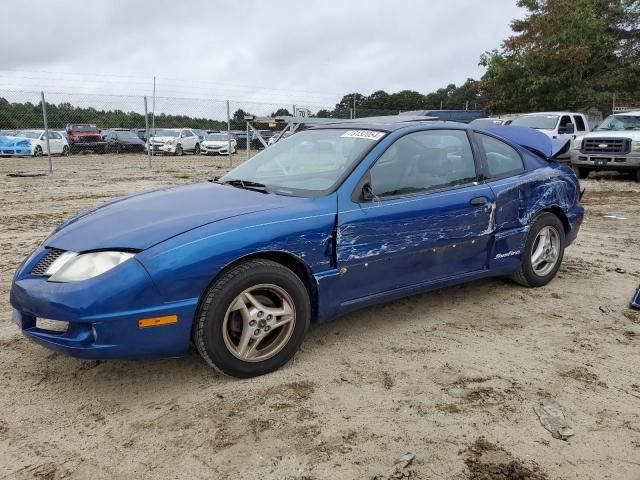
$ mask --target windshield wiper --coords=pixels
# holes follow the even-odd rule
[[[262,183],[245,180],[238,179],[228,180],[229,181],[219,182],[221,183],[233,186],[233,187],[256,191],[267,194],[271,193],[268,187]]]

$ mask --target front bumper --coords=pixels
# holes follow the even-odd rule
[[[206,147],[201,145],[201,151],[200,149],[201,154],[206,154],[204,155],[212,154],[227,155],[229,151],[228,147]],[[232,148],[231,152],[234,152],[234,149]]]
[[[151,151],[154,153],[167,153],[174,154],[176,151],[176,145],[164,144],[152,144],[151,147]],[[147,148],[145,146],[145,152]]]
[[[640,168],[640,152],[634,151],[627,154],[585,154],[577,150],[571,150],[571,164],[577,167],[598,170],[634,170]]]
[[[46,277],[31,275],[31,271],[35,265],[47,252],[41,247],[18,271],[10,292],[10,301],[13,308],[13,318],[26,337],[41,345],[58,352],[85,359],[120,359],[182,356],[188,351],[191,327],[198,299],[164,303],[145,268],[134,258],[99,276],[82,282],[62,283],[48,282]],[[178,319],[176,323],[147,328],[139,328],[138,320],[175,315]],[[68,328],[63,332],[38,327],[38,319],[48,319],[68,322]]]

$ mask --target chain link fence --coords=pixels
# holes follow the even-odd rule
[[[171,168],[168,157],[190,155],[190,161],[229,168],[242,162],[273,142],[288,125],[284,122],[276,122],[276,117],[311,117],[345,119],[400,114],[402,109],[365,109],[356,105],[334,105],[267,103],[251,101],[165,97],[154,97],[5,90],[0,90],[0,171],[9,172],[22,169],[49,173],[72,157],[84,159],[77,169],[93,160],[107,168],[111,165],[156,169]],[[611,109],[617,113],[640,107],[640,101],[631,98],[613,97]],[[9,162],[5,159],[32,157],[33,162]],[[206,141],[219,142],[219,148],[203,148]],[[113,155],[120,155],[120,161],[111,160]],[[463,110],[471,107],[467,104],[458,107]],[[445,105],[444,109],[453,109],[453,105]]]

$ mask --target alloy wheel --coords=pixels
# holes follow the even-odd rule
[[[531,256],[531,265],[536,275],[543,277],[547,275],[554,269],[559,257],[560,249],[560,236],[557,230],[552,226],[544,226],[538,233],[534,241]]]

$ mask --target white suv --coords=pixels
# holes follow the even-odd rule
[[[156,128],[153,132],[150,139],[150,144],[153,152],[166,153],[177,155],[182,155],[186,152],[190,152],[195,154],[199,154],[201,149],[199,137],[190,129],[185,128],[179,129],[166,129]]]
[[[634,173],[636,180],[640,182],[640,110],[612,115],[606,118],[600,126],[590,133],[576,138],[572,144],[571,155],[571,164],[579,178],[586,178],[591,170],[604,170],[629,171]]]

